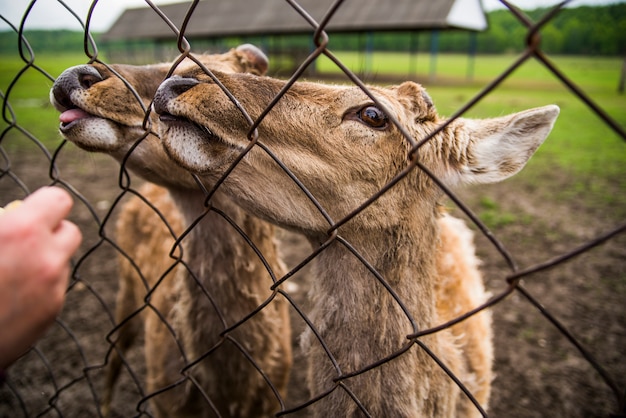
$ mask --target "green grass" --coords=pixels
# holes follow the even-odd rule
[[[378,74],[394,74],[411,78],[416,76],[422,79],[429,79],[434,65],[436,79],[441,78],[445,80],[465,81],[470,67],[470,61],[467,55],[459,54],[440,54],[434,58],[427,54],[421,54],[417,57],[404,53],[396,53],[384,52],[373,54],[370,60],[363,53],[351,52],[336,52],[335,55],[349,68],[353,71],[362,73],[367,72],[373,75]],[[559,67],[566,69],[567,75],[575,81],[581,83],[592,82],[594,88],[600,87],[614,89],[617,85],[622,59],[612,57],[593,57],[560,56],[548,58]],[[517,55],[480,55],[473,60],[473,81],[482,84],[492,80],[514,64],[518,57]],[[546,69],[532,58],[515,71],[515,76],[530,82],[551,83],[552,77]],[[316,63],[318,71],[322,73],[340,73],[339,69],[326,56],[321,56]]]
[[[519,222],[518,216],[510,212],[502,210],[496,201],[488,197],[482,197],[479,202],[480,216],[483,222],[490,228],[495,229],[510,224]]]
[[[6,107],[2,109],[2,119],[0,123],[0,132],[6,132],[2,138],[2,146],[14,147],[27,140],[27,136],[12,125],[16,124],[37,138],[51,150],[62,141],[57,131],[58,121],[58,112],[49,104],[49,92],[53,82],[47,75],[38,70],[35,66],[39,67],[51,77],[56,78],[65,69],[71,66],[85,63],[88,59],[83,55],[76,54],[68,55],[60,55],[38,54],[32,66],[19,59],[18,55],[0,56],[0,92],[9,99],[10,109]]]
[[[561,106],[561,113],[552,134],[519,176],[520,180],[538,186],[556,176],[570,178],[566,187],[559,191],[559,197],[571,199],[583,193],[591,194],[598,204],[626,206],[626,141],[614,132],[538,61],[531,60],[526,62],[508,78],[467,113],[466,117],[492,117],[552,103]],[[376,74],[394,74],[400,79],[417,79],[426,85],[442,115],[452,115],[516,60],[517,56],[481,56],[476,58],[473,80],[466,80],[468,60],[466,55],[439,55],[436,61],[436,78],[430,76],[431,61],[429,55],[421,55],[411,63],[411,58],[406,54],[376,53],[369,64],[371,72],[363,77],[372,80]],[[17,78],[15,77],[26,65],[17,56],[0,56],[0,89],[9,99],[17,124],[40,140],[51,150],[61,142],[57,131],[58,113],[50,106],[48,97],[53,81],[30,66]],[[616,93],[621,63],[620,58],[582,57],[553,57],[553,63],[583,90],[622,127],[626,129],[626,96]],[[87,62],[87,58],[81,54],[63,55],[38,54],[34,63],[55,78],[67,67]],[[345,52],[336,55],[355,72],[365,67],[363,54]],[[26,137],[15,128],[10,128],[2,138],[2,147],[18,146]],[[318,70],[326,74],[340,71],[323,56],[317,63]],[[1,120],[0,130],[4,132],[11,122]],[[12,121],[12,116],[4,109],[4,118]]]
[[[626,216],[626,141],[608,126],[560,80],[538,61],[532,58],[520,66],[502,83],[463,116],[483,118],[497,116],[547,104],[560,105],[561,113],[551,134],[516,180],[543,189],[542,184],[556,179],[564,185],[559,190],[550,192],[554,197],[571,200],[584,195],[593,207],[620,207],[619,213]],[[455,113],[500,74],[513,65],[518,56],[481,56],[476,58],[473,79],[467,79],[468,57],[464,55],[440,55],[436,60],[436,75],[431,76],[431,61],[428,55],[420,56],[412,67],[406,54],[374,54],[363,78],[375,80],[377,75],[394,74],[401,78],[417,80],[426,86],[436,105],[440,114],[449,116]],[[622,62],[621,58],[591,57],[560,57],[550,57],[551,62],[581,89],[622,128],[626,130],[626,95],[617,94],[617,90]],[[336,54],[352,71],[359,72],[366,68],[363,54],[341,52]],[[341,72],[324,56],[318,63],[318,69],[327,75]]]

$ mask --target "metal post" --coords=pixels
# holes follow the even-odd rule
[[[430,72],[429,77],[430,81],[434,81],[436,77],[436,66],[437,56],[439,44],[439,34],[438,30],[433,30],[431,33],[431,46],[430,50],[431,54],[430,65]]]
[[[624,61],[622,61],[622,73],[620,76],[619,80],[619,84],[617,87],[617,92],[620,94],[624,94],[624,84],[626,84],[626,57],[624,57]]]
[[[469,53],[468,58],[467,75],[467,81],[469,82],[473,81],[475,61],[476,52],[477,48],[477,33],[473,31],[469,33]]]
[[[419,40],[418,36],[419,32],[415,31],[410,33],[409,68],[409,77],[417,75],[417,62],[418,56]]]
[[[366,34],[366,41],[365,70],[365,74],[371,74],[373,70],[373,61],[374,39],[374,35],[372,31],[368,31]]]

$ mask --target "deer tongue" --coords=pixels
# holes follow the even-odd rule
[[[61,114],[59,118],[60,122],[64,124],[68,124],[77,120],[91,116],[90,114],[80,109],[76,108],[72,109],[66,111]]]

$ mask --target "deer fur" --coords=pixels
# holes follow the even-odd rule
[[[191,175],[169,160],[152,126],[158,121],[153,117],[144,125],[146,111],[159,84],[166,76],[173,64],[165,63],[148,66],[111,65],[113,69],[136,90],[141,103],[119,76],[102,64],[73,67],[67,70],[57,79],[51,93],[51,101],[61,113],[61,132],[66,139],[89,151],[108,153],[148,181],[138,191],[156,210],[134,195],[120,210],[116,231],[117,244],[127,254],[120,256],[120,277],[115,316],[117,324],[132,317],[117,333],[116,349],[110,355],[102,406],[105,416],[109,413],[113,388],[122,364],[120,356],[128,349],[143,326],[145,333],[145,350],[148,394],[167,388],[182,378],[181,371],[185,365],[176,338],[180,339],[187,362],[195,361],[209,350],[216,350],[188,370],[202,392],[189,381],[174,386],[152,398],[155,415],[161,417],[197,416],[248,417],[269,416],[279,410],[279,401],[257,366],[262,370],[281,397],[286,396],[286,387],[292,360],[290,327],[287,302],[279,296],[275,298],[257,314],[223,338],[222,331],[243,319],[272,296],[270,275],[256,252],[224,218],[204,207],[204,196]],[[221,192],[212,196],[211,205],[226,213],[243,231],[262,253],[274,275],[279,278],[286,272],[277,252],[273,226],[246,213]],[[243,45],[224,54],[197,56],[209,68],[229,72],[265,73],[268,59],[255,46]],[[182,241],[182,263],[176,263],[172,257],[181,257],[181,252],[174,242],[191,224],[202,218]],[[140,315],[131,316],[144,305],[147,291],[155,289]],[[196,65],[186,58],[176,71],[182,71]],[[249,361],[235,344],[239,344],[251,355],[256,366]],[[213,297],[215,308],[205,295],[205,291]],[[165,218],[172,230],[164,224],[157,211]],[[161,315],[171,327],[175,335],[165,326]],[[203,401],[203,391],[213,405]]]
[[[439,325],[484,297],[471,242],[458,228],[458,222],[442,216],[438,208],[443,192],[422,169],[414,168],[409,174],[337,230],[337,235],[317,257],[316,276],[309,294],[312,306],[308,316],[334,359],[336,368],[311,329],[302,336],[302,348],[308,352],[308,382],[312,397],[321,397],[312,405],[315,417],[342,416],[445,417],[478,415],[477,408],[471,408],[455,383],[418,344],[412,344],[407,335]],[[251,148],[220,187],[239,204],[261,218],[304,234],[315,248],[328,240],[331,223],[342,219],[395,177],[415,157],[447,186],[500,181],[518,172],[549,133],[560,109],[552,105],[490,120],[455,119],[412,154],[409,142],[387,115],[392,115],[418,142],[444,123],[422,86],[411,82],[387,88],[369,86],[380,107],[358,87],[336,86],[299,82],[292,85],[258,125],[258,145]],[[208,181],[216,179],[249,144],[249,125],[222,90],[203,73],[195,70],[181,78],[169,78],[158,88],[153,107],[161,115],[160,134],[171,158]],[[455,330],[448,329],[419,338],[462,382],[475,382],[475,395],[488,394],[491,372],[480,366],[482,359],[492,356],[488,321],[467,321]],[[284,81],[242,74],[216,74],[254,121],[285,86]],[[265,147],[289,168],[326,211],[324,216],[267,152]],[[349,242],[404,303],[408,316],[377,277],[343,242]],[[367,371],[362,371],[391,355],[395,357]],[[463,333],[476,333],[472,338],[462,338]],[[461,260],[458,269],[451,260]],[[452,229],[454,237],[444,235]],[[438,300],[453,295],[450,301]]]

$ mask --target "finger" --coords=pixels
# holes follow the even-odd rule
[[[66,263],[59,276],[59,280],[57,281],[55,286],[52,290],[51,299],[52,308],[55,316],[59,314],[63,306],[65,299],[67,290],[69,283],[71,271],[70,263]]]
[[[77,226],[73,223],[66,220],[62,220],[54,231],[54,237],[56,248],[60,251],[69,259],[78,249],[82,241],[82,234]]]
[[[57,228],[59,224],[64,218],[68,216],[73,205],[73,201],[69,193],[62,189],[57,187],[43,187],[30,195],[25,199],[20,209],[30,214],[36,220],[44,223],[53,229]]]

